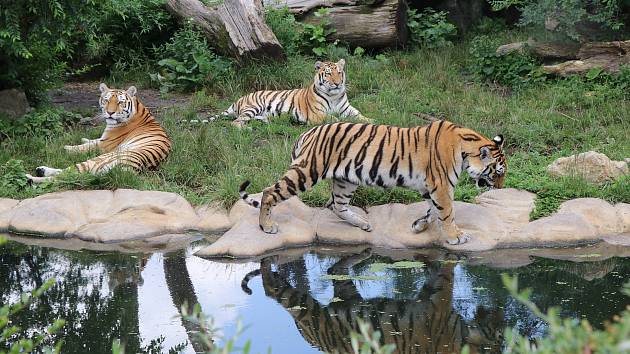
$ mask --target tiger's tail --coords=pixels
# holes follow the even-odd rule
[[[251,295],[253,291],[249,288],[248,284],[250,280],[261,274],[261,270],[260,269],[256,269],[246,274],[242,280],[241,284],[241,288],[246,294]]]
[[[220,114],[212,115],[208,116],[207,119],[193,119],[189,120],[183,119],[179,121],[182,123],[198,124],[201,123],[205,124],[211,122],[212,122],[218,119],[224,119],[233,116],[235,111],[234,110],[234,104],[227,109],[221,113]]]
[[[255,208],[260,208],[261,203],[258,201],[250,197],[248,193],[246,191],[247,188],[250,184],[250,182],[251,181],[247,180],[241,184],[239,188],[239,193],[242,200],[249,205]]]

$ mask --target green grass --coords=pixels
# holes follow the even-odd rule
[[[556,158],[590,150],[601,152],[616,160],[630,156],[630,101],[622,96],[612,99],[605,89],[594,91],[573,81],[548,82],[509,93],[471,80],[465,74],[467,43],[443,49],[385,53],[386,60],[376,60],[372,57],[347,57],[348,90],[352,104],[377,122],[402,126],[426,124],[413,113],[430,113],[464,125],[490,137],[500,133],[506,138],[508,157],[507,187],[521,188],[537,193],[539,197],[533,218],[550,214],[564,200],[577,197],[600,197],[612,202],[630,202],[630,179],[626,177],[602,186],[595,186],[574,178],[553,179],[546,172],[546,166]],[[267,125],[255,122],[240,131],[225,121],[193,126],[177,123],[181,119],[191,119],[200,111],[219,112],[241,95],[256,89],[282,89],[299,87],[312,81],[314,59],[295,55],[285,63],[260,64],[235,70],[236,74],[221,84],[194,95],[191,105],[164,112],[159,117],[174,142],[173,153],[157,171],[148,171],[138,175],[118,169],[99,177],[68,174],[54,184],[17,190],[0,190],[2,197],[24,198],[55,190],[107,188],[132,188],[178,192],[195,204],[215,202],[228,206],[238,199],[238,185],[247,178],[252,181],[251,192],[258,192],[281,176],[290,163],[290,151],[297,136],[309,128],[292,122],[284,116]],[[97,138],[103,127],[89,128],[76,127],[52,138],[24,137],[4,141],[0,150],[0,165],[12,158],[22,160],[29,171],[40,165],[64,167],[85,159],[88,155],[68,155],[63,149],[63,144],[78,144],[81,137]],[[402,189],[383,190],[374,188],[360,188],[354,198],[354,203],[363,206],[394,202],[413,202],[421,199],[417,193]],[[301,196],[309,205],[321,205],[328,199],[329,184],[324,182]],[[465,177],[456,188],[456,199],[470,201],[480,192]]]

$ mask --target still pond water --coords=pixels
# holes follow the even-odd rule
[[[178,310],[182,304],[199,302],[204,313],[212,316],[221,336],[232,337],[241,323],[246,327],[237,344],[251,338],[253,353],[266,353],[270,347],[273,353],[317,353],[323,351],[345,352],[350,348],[348,332],[357,328],[356,318],[363,318],[382,331],[386,342],[396,344],[399,352],[458,352],[461,345],[467,343],[486,352],[500,352],[505,325],[515,327],[524,335],[534,338],[545,335],[547,325],[508,295],[501,283],[500,275],[504,272],[517,275],[523,287],[532,287],[534,302],[544,310],[552,306],[559,306],[563,316],[586,318],[598,326],[625,308],[630,302],[619,290],[630,277],[630,258],[614,257],[599,261],[589,260],[600,256],[587,248],[574,251],[582,256],[581,262],[575,262],[534,257],[528,262],[506,266],[509,262],[484,262],[483,257],[446,254],[438,249],[401,255],[391,251],[322,248],[290,251],[257,262],[233,263],[202,259],[191,255],[198,246],[171,253],[133,254],[65,250],[27,245],[12,242],[0,248],[0,304],[15,301],[21,293],[32,289],[53,276],[58,281],[33,308],[20,314],[15,323],[25,328],[38,329],[59,317],[68,320],[60,337],[65,338],[64,353],[111,353],[112,339],[122,338],[128,353],[145,352],[160,346],[167,354],[169,348],[180,345],[185,353],[195,353],[195,327],[181,321]],[[493,257],[509,258],[510,254],[495,253]],[[242,281],[249,274],[249,282]]]

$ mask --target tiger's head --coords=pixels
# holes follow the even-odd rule
[[[108,126],[120,126],[124,125],[135,115],[137,106],[136,97],[137,90],[135,86],[130,86],[127,90],[111,89],[107,87],[104,83],[101,83],[99,87],[101,94],[99,101],[100,108]]]
[[[505,176],[507,172],[507,166],[505,156],[503,150],[504,140],[502,135],[497,135],[488,144],[488,139],[482,139],[481,142],[487,142],[479,146],[477,152],[467,153],[464,162],[464,167],[470,176],[475,180],[477,187],[503,188]]]
[[[345,63],[345,59],[341,59],[337,62],[323,62],[317,61],[315,64],[316,73],[314,79],[314,84],[318,90],[332,96],[343,94],[345,91],[346,78],[344,69]]]

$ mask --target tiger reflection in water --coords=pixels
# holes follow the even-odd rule
[[[272,258],[262,259],[260,269],[247,274],[240,285],[247,294],[253,293],[246,285],[250,279],[260,274],[262,278],[265,294],[274,299],[289,311],[303,337],[312,345],[327,353],[353,353],[350,338],[350,332],[359,333],[358,319],[370,323],[373,329],[378,330],[382,333],[381,344],[395,344],[397,353],[460,353],[464,345],[468,344],[471,353],[487,352],[491,353],[500,352],[502,347],[504,322],[502,311],[488,310],[481,306],[477,308],[475,319],[468,324],[453,308],[453,291],[455,262],[429,261],[427,268],[427,279],[416,298],[402,300],[387,298],[377,298],[364,300],[352,280],[333,280],[334,296],[342,300],[323,305],[311,296],[307,290],[293,287],[288,280],[272,269]],[[372,256],[369,249],[360,253],[343,258],[327,270],[329,274],[347,275],[352,266]]]

